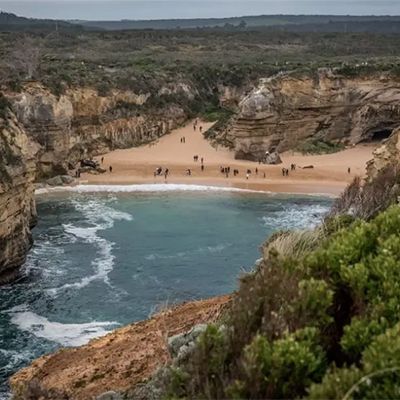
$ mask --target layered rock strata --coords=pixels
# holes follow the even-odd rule
[[[354,144],[364,141],[381,139],[390,135],[391,131],[400,124],[400,83],[388,77],[348,78],[334,74],[332,71],[323,69],[315,76],[300,77],[289,74],[285,74],[261,80],[260,84],[240,102],[240,111],[234,122],[228,138],[234,145],[236,157],[240,159],[258,160],[264,157],[266,151],[284,151],[296,148],[307,140],[349,144]]]
[[[27,252],[32,245],[31,228],[36,224],[36,213],[34,197],[35,157],[38,147],[29,138],[14,116],[6,111],[0,119],[0,284],[8,283],[16,279],[19,274],[19,268],[25,260]]]

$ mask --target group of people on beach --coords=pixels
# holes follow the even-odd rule
[[[186,137],[184,136],[180,138],[180,143],[181,143],[185,144],[186,142]]]
[[[157,178],[155,177],[164,175],[165,181],[168,177],[170,172],[168,168],[163,169],[162,167],[157,167],[153,174],[154,178]]]
[[[193,126],[193,130],[196,131],[198,124],[199,126],[199,121],[196,117],[196,121],[195,119]],[[200,133],[202,133],[203,129],[203,128],[200,124],[199,129]]]

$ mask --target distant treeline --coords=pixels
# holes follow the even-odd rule
[[[83,27],[78,24],[73,24],[65,21],[45,19],[38,19],[21,17],[11,13],[0,12],[0,31],[58,31],[80,31],[84,29]]]
[[[376,33],[400,33],[400,16],[342,16],[300,15],[274,15],[250,16],[227,18],[189,19],[149,20],[93,21],[67,21],[27,18],[18,16],[12,13],[0,12],[0,31],[4,32],[11,31],[56,31],[77,32],[85,30],[95,31],[150,30],[201,30],[226,31],[230,32],[237,31],[249,31],[260,30],[284,32],[315,32],[327,33],[331,32]]]
[[[266,15],[262,16],[249,16],[229,18],[187,19],[153,20],[144,21],[139,20],[103,21],[71,21],[82,26],[95,29],[116,30],[127,30],[134,29],[138,30],[147,29],[161,30],[166,29],[222,29],[226,30],[243,29],[277,29],[285,31],[298,32],[310,31],[315,32],[357,32],[396,33],[400,31],[400,16],[346,16],[294,15]]]

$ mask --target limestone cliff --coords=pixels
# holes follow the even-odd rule
[[[267,79],[261,80],[260,84],[241,101],[239,113],[227,138],[233,143],[237,158],[255,160],[263,157],[266,151],[283,151],[296,148],[300,143],[312,139],[347,144],[353,144],[390,135],[390,131],[400,124],[400,83],[386,76],[358,78],[348,78],[336,75],[332,71],[323,69],[313,77],[300,77],[289,74],[283,74]]]
[[[151,94],[139,95],[132,92],[113,91],[105,96],[99,96],[96,90],[88,88],[77,88],[68,90],[65,94],[57,97],[41,85],[32,83],[25,86],[21,92],[15,93],[8,93],[7,97],[18,120],[24,127],[30,136],[40,147],[37,163],[38,177],[66,173],[80,158],[105,152],[111,149],[131,147],[151,141],[163,135],[184,121],[186,117],[185,112],[175,104],[166,105],[157,109],[146,109],[146,103]]]
[[[378,175],[379,171],[383,170],[386,166],[400,162],[400,127],[393,132],[393,134],[385,142],[374,151],[373,155],[373,159],[368,163],[367,168],[367,174],[370,179],[375,177]]]
[[[30,230],[36,221],[36,216],[33,181],[35,176],[35,166],[34,157],[38,148],[29,138],[14,116],[8,110],[3,112],[0,121],[0,284],[8,283],[16,278],[19,273],[19,268],[23,263],[32,242]]]

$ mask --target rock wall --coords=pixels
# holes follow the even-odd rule
[[[165,134],[172,129],[184,122],[187,117],[183,109],[175,105],[167,105],[156,110],[146,109],[146,104],[151,94],[140,95],[130,92],[113,91],[106,96],[99,96],[96,90],[85,88],[70,89],[65,95],[57,97],[39,84],[31,83],[18,93],[7,93],[7,97],[18,120],[23,126],[31,137],[40,147],[38,154],[37,165],[38,177],[43,177],[59,174],[64,174],[79,160],[90,155],[96,155],[117,148],[127,148],[151,141]]]
[[[368,163],[367,168],[367,174],[369,179],[373,178],[377,176],[379,172],[389,165],[395,164],[400,162],[400,128],[397,128],[390,137],[380,146],[373,152],[373,159]]]
[[[284,151],[295,148],[302,142],[309,139],[352,144],[371,139],[378,131],[391,131],[400,124],[400,83],[388,77],[347,78],[336,75],[331,71],[324,69],[313,77],[298,77],[289,74],[285,74],[261,80],[260,84],[241,101],[239,114],[235,119],[228,138],[235,145],[236,158],[255,160],[262,158],[266,151]]]
[[[29,138],[14,116],[8,113],[0,119],[0,284],[11,282],[18,277],[20,265],[25,261],[26,254],[32,244],[31,229],[36,224],[36,216],[33,181],[35,176],[35,163],[34,158],[38,148]]]

